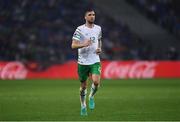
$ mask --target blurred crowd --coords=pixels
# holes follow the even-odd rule
[[[180,39],[180,5],[180,1],[178,0],[126,0],[130,3],[137,7],[138,10],[140,10],[140,12],[144,13],[147,17],[151,19],[155,22],[162,26],[162,27],[166,29],[170,32],[174,34]]]
[[[71,50],[71,39],[76,27],[84,23],[84,12],[85,8],[89,7],[93,7],[95,10],[97,15],[96,19],[96,23],[102,27],[103,31],[103,52],[101,56],[103,60],[159,60],[157,54],[153,53],[152,49],[152,45],[149,45],[137,35],[131,31],[127,25],[117,22],[112,18],[106,15],[103,11],[99,9],[94,5],[92,1],[82,0],[75,0],[77,1],[69,0],[1,0],[0,3],[0,60],[11,61],[17,60],[24,62],[37,62],[41,65],[46,66],[57,63],[63,63],[69,60],[73,60],[77,58],[77,50]],[[174,27],[172,27],[174,32],[179,33],[179,28],[178,25],[174,31]],[[160,23],[165,24],[165,22],[163,21]],[[167,59],[171,59],[168,56]]]

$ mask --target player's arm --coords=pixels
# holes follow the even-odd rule
[[[90,40],[86,40],[82,43],[80,43],[80,41],[73,39],[72,42],[72,46],[71,44],[72,49],[83,48],[83,47],[87,47],[91,45],[91,41]]]
[[[100,48],[101,50],[102,46],[102,40],[100,38],[98,41],[98,48]]]
[[[101,54],[102,50],[102,42],[100,38],[98,41],[98,48],[96,50],[96,54],[99,54],[97,55]]]
[[[74,49],[86,47],[91,45],[91,41],[89,40],[84,40],[82,43],[80,40],[84,39],[83,36],[83,34],[82,34],[80,29],[78,27],[73,35],[72,42],[71,46],[73,50]]]
[[[98,54],[99,55],[102,51],[102,33],[101,31],[99,36],[98,43],[98,48],[96,50],[96,54]]]

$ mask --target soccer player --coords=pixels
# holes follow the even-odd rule
[[[80,26],[76,29],[72,38],[72,43],[71,47],[74,49],[78,49],[78,73],[79,79],[81,83],[80,88],[80,95],[81,109],[81,113],[80,113],[82,116],[87,115],[86,99],[87,89],[87,82],[88,78],[92,80],[91,91],[90,89],[89,100],[89,107],[90,109],[94,109],[95,107],[94,96],[98,89],[100,82],[101,67],[99,54],[101,53],[101,48],[102,44],[101,40],[102,36],[101,27],[95,24],[94,25],[95,17],[95,12],[93,9],[89,9],[85,11],[85,24],[84,24]]]

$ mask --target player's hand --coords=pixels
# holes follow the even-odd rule
[[[96,50],[96,54],[99,54],[97,55],[101,54],[102,51],[101,48],[97,48]]]
[[[91,45],[93,43],[89,40],[85,40],[83,43],[83,47],[87,47]]]

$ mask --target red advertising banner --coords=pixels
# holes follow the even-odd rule
[[[164,61],[121,61],[114,61],[110,62],[103,62],[103,70],[102,72],[103,78],[110,79],[114,79],[123,78],[121,79],[128,78],[180,78],[180,62]]]
[[[102,78],[107,79],[123,79],[134,78],[138,79],[143,78],[180,78],[180,61],[103,61],[102,64]],[[23,63],[19,62],[0,62],[0,79],[34,79],[38,78],[57,79],[78,79],[77,70],[77,65],[76,61],[70,61],[64,64],[54,65],[42,71],[33,71],[28,69]]]

